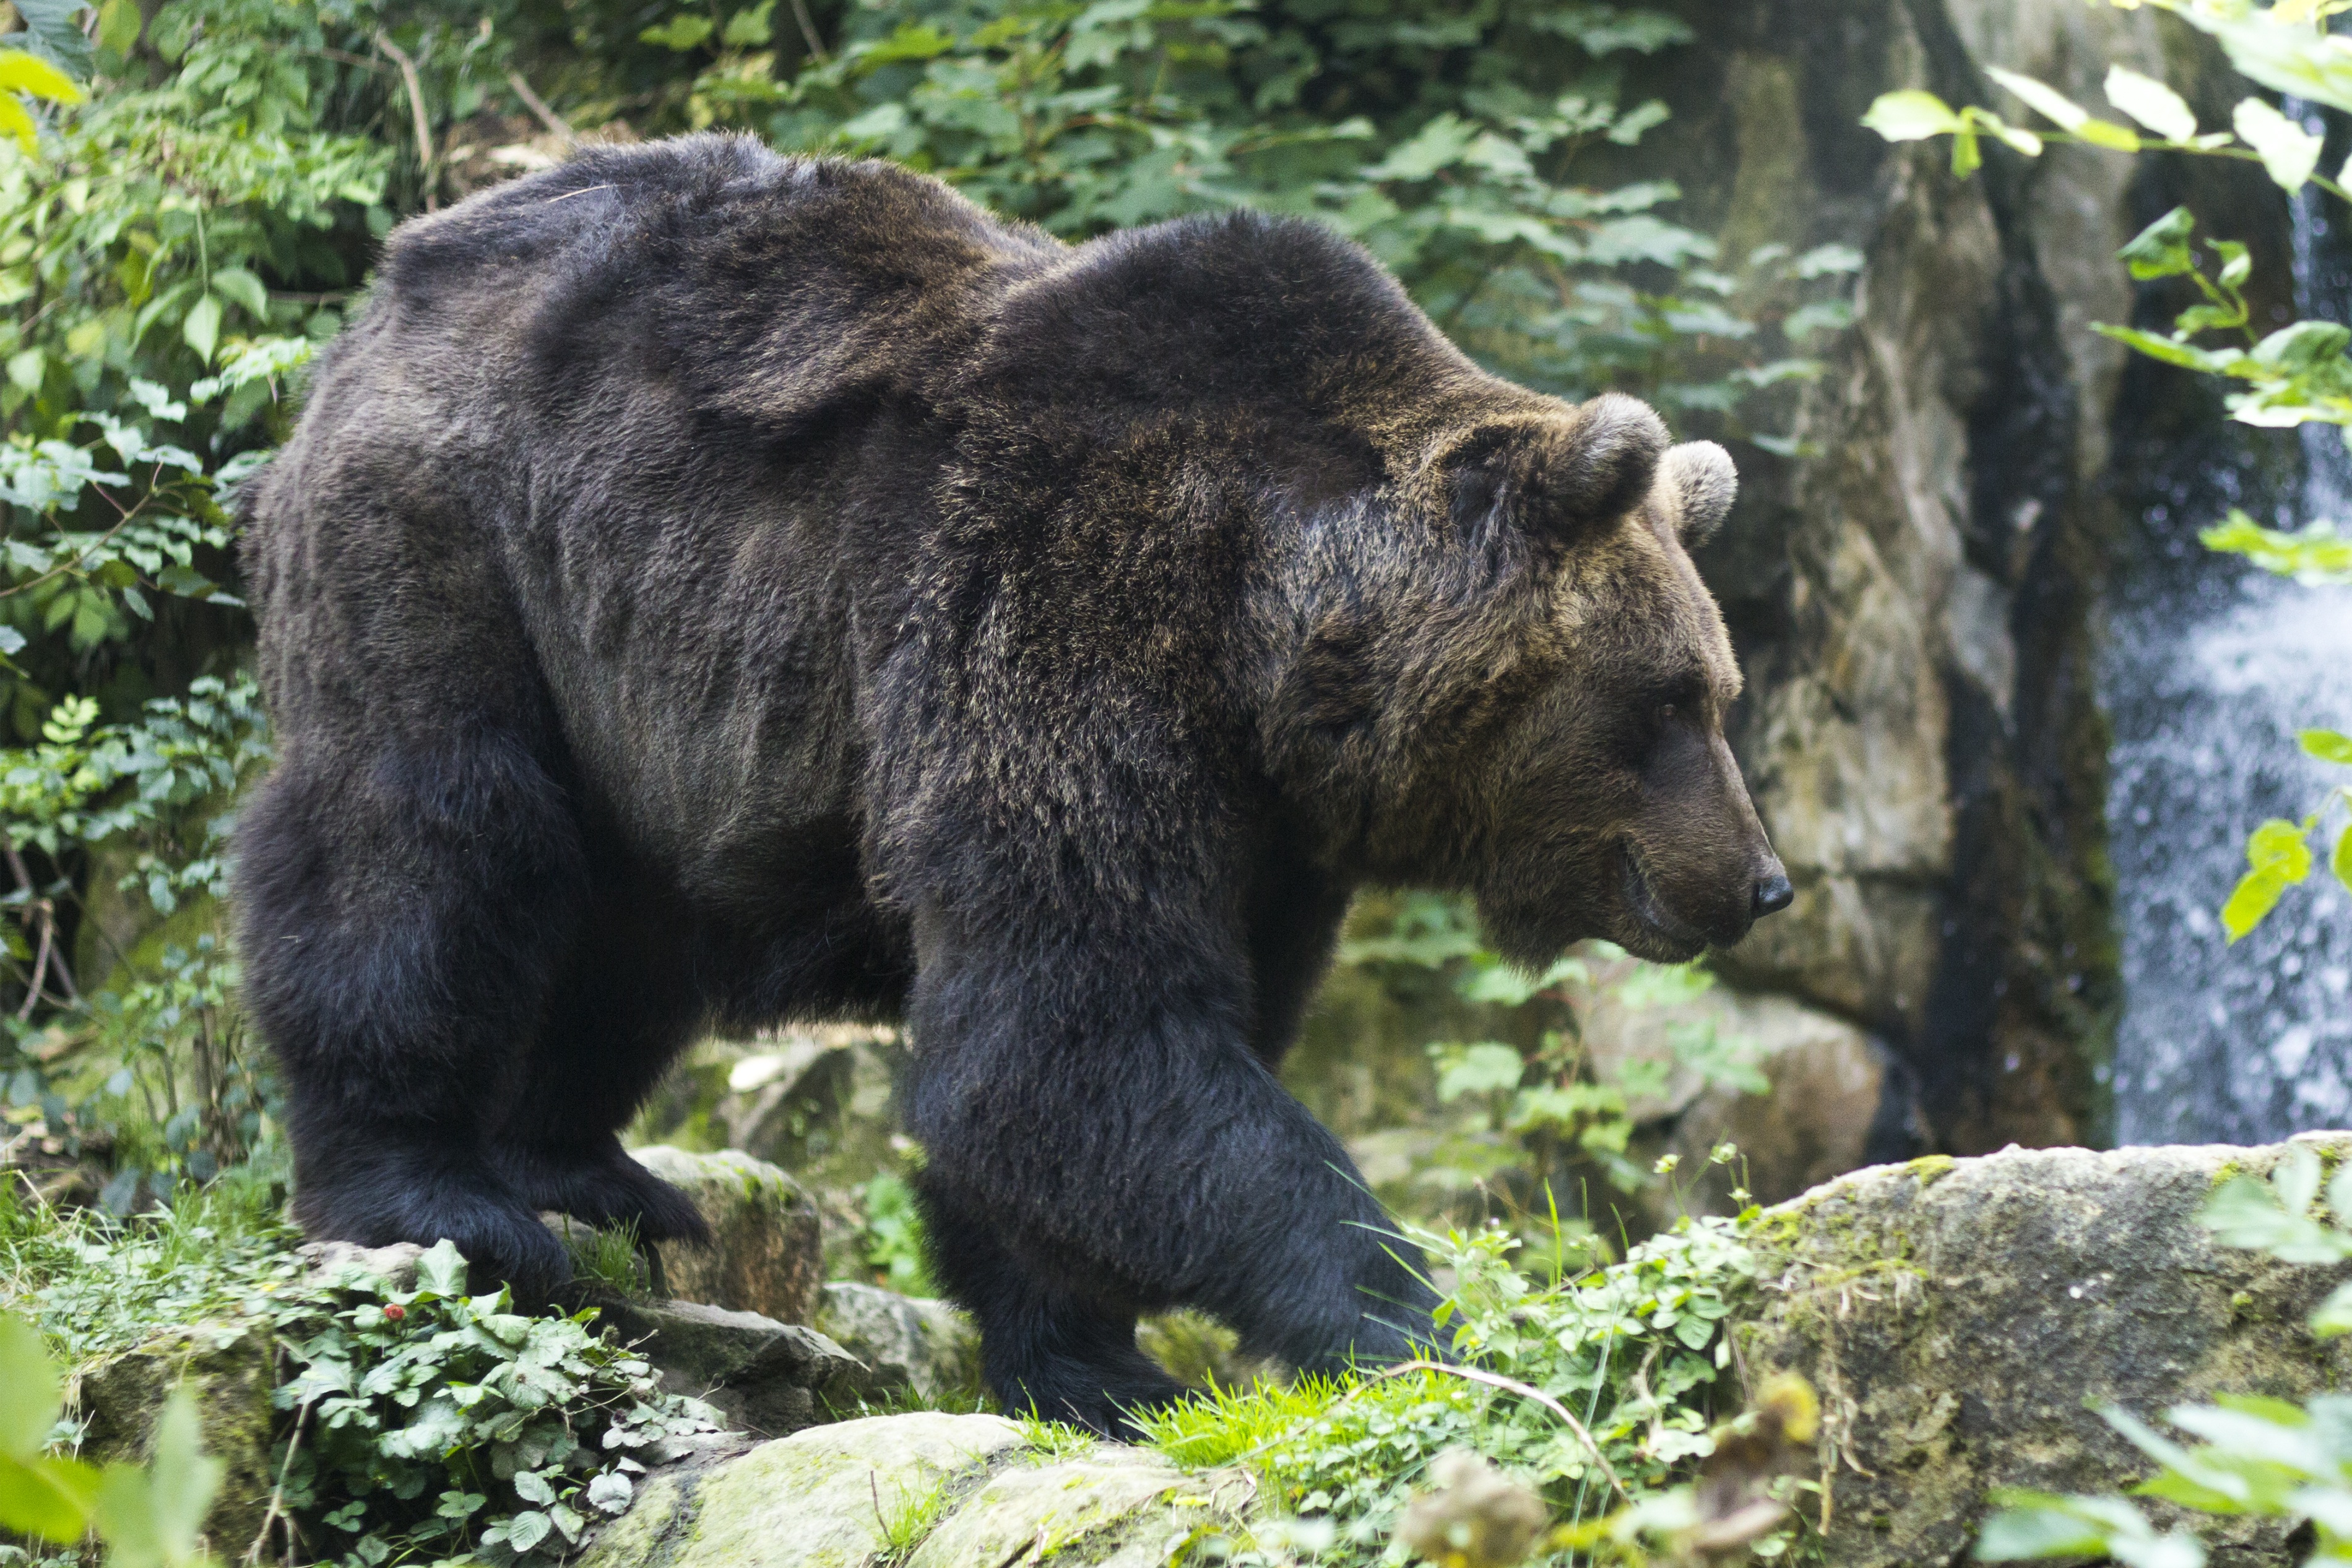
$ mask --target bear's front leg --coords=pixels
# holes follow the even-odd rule
[[[1157,941],[1122,942],[1116,920],[1026,936],[1013,918],[984,931],[963,920],[929,914],[916,921],[919,973],[909,1013],[915,1043],[907,1124],[926,1148],[935,1253],[949,1289],[981,1318],[992,1385],[1013,1406],[1041,1389],[1099,1430],[1104,1400],[1072,1394],[1077,1384],[1096,1385],[1109,1399],[1158,1399],[1175,1390],[1138,1376],[1133,1314],[1186,1305],[1212,1313],[1237,1331],[1244,1348],[1318,1373],[1407,1359],[1432,1341],[1434,1298],[1337,1140],[1306,1112],[1248,1047],[1247,966],[1239,941],[1222,933],[1163,931]]]

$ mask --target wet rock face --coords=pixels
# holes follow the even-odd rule
[[[1794,459],[1735,442],[1744,487],[1738,510],[1699,563],[1722,601],[1750,684],[1733,736],[1759,811],[1796,884],[1796,903],[1727,956],[1730,978],[1824,1008],[1879,1036],[1908,1070],[1892,1081],[1875,1155],[2097,1141],[2101,1066],[2117,984],[2104,853],[2105,731],[2096,706],[2091,625],[2113,531],[2110,440],[2126,355],[2087,327],[2133,319],[2131,284],[2112,256],[2147,218],[2129,199],[2134,161],[2063,146],[2031,162],[2002,152],[1967,183],[1951,176],[1945,145],[1890,147],[1856,122],[1877,92],[1906,86],[2011,110],[1982,67],[2021,69],[2095,107],[2108,60],[2182,81],[2199,49],[2148,12],[2016,0],[1685,0],[1697,41],[1644,67],[1675,114],[1639,152],[1666,164],[1686,193],[1676,216],[1719,235],[1727,267],[1769,246],[1848,245],[1864,256],[1850,328],[1790,346],[1825,367],[1748,422],[1801,443]],[[1770,321],[1772,300],[1755,290],[1740,303]]]
[[[2219,1245],[2193,1217],[2228,1174],[2266,1174],[2284,1149],[2188,1148],[2012,1151],[1974,1160],[1929,1159],[1853,1173],[1769,1214],[1757,1239],[1766,1265],[1760,1294],[1735,1335],[1750,1382],[1790,1369],[1807,1376],[1822,1399],[1817,1475],[1827,1488],[1825,1560],[1836,1568],[1877,1568],[1960,1560],[1998,1486],[2094,1493],[2128,1488],[2152,1468],[2088,1406],[2118,1405],[2145,1419],[2224,1393],[2300,1398],[2340,1385],[2352,1365],[2352,1345],[2312,1337],[2305,1320],[2347,1270],[2289,1264]],[[2199,1521],[2224,1558],[2245,1563],[2294,1563],[2278,1523]],[[2327,1153],[2352,1153],[2352,1134],[2326,1134]]]

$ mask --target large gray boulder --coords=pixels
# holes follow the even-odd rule
[[[1047,1454],[1026,1448],[1021,1426],[994,1416],[918,1413],[861,1419],[811,1429],[720,1461],[664,1472],[641,1488],[636,1505],[593,1542],[575,1568],[981,1568],[1051,1560],[1059,1568],[1161,1568],[1189,1542],[1241,1527],[1257,1488],[1240,1471],[1186,1472],[1156,1454],[1112,1444],[1091,1445],[1079,1453]]]
[[[2077,1493],[2121,1490],[2154,1468],[2094,1411],[2112,1404],[2159,1423],[2166,1408],[2234,1392],[2297,1399],[2346,1384],[2352,1346],[2312,1336],[2305,1318],[2347,1270],[2288,1263],[2221,1245],[2194,1218],[2215,1187],[2232,1174],[2266,1175],[2285,1149],[2174,1148],[2011,1150],[1973,1160],[1927,1159],[1853,1173],[1767,1213],[1753,1237],[1764,1264],[1759,1298],[1735,1332],[1740,1363],[1752,1381],[1791,1369],[1810,1379],[1823,1405],[1816,1466],[1826,1562],[1837,1568],[1886,1568],[1959,1560],[2000,1486]],[[2298,1560],[2275,1523],[2200,1521],[2220,1561],[2285,1564]],[[2328,1159],[2352,1154],[2352,1133],[2307,1136]]]

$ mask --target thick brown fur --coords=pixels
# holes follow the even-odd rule
[[[1719,730],[1738,680],[1720,621],[1684,549],[1730,505],[1730,464],[1717,448],[1680,447],[1630,398],[1570,406],[1486,376],[1451,347],[1364,253],[1310,225],[1239,213],[1065,246],[888,164],[781,159],[747,141],[702,137],[592,153],[399,230],[369,308],[319,371],[299,433],[253,490],[249,569],[280,758],[243,817],[237,879],[249,1005],[285,1067],[301,1219],[316,1234],[373,1243],[451,1238],[485,1270],[545,1291],[566,1272],[534,1209],[694,1237],[693,1210],[621,1153],[615,1132],[695,1031],[824,1018],[905,1017],[915,1042],[903,1112],[929,1157],[920,1186],[943,1281],[979,1317],[999,1395],[1104,1430],[1175,1387],[1134,1349],[1136,1314],[1188,1303],[1300,1367],[1402,1355],[1429,1336],[1430,1292],[1396,1258],[1346,1155],[1273,1076],[1356,886],[1414,882],[1474,891],[1497,941],[1529,963],[1591,935],[1665,959],[1734,940],[1788,895]]]

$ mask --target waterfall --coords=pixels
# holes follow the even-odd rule
[[[2352,529],[2352,458],[2337,428],[2314,424],[2301,429],[2303,478],[2266,509],[2248,493],[2242,454],[2151,499],[2137,521],[2111,602],[2102,690],[2115,728],[2108,809],[2126,999],[2113,1063],[2116,1143],[2267,1143],[2301,1130],[2352,1126],[2352,897],[2321,865],[2251,937],[2228,946],[2216,914],[2242,870],[2245,834],[2265,817],[2302,818],[2342,774],[2303,757],[2294,737],[2305,727],[2352,730],[2352,589],[2304,587],[2202,550],[2194,535],[2234,502],[2289,528],[2323,517]],[[2344,274],[2346,214],[2309,189],[2294,210],[2296,302],[2301,315],[2344,322],[2352,295]]]

